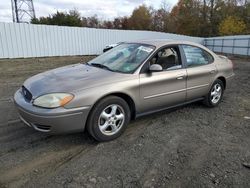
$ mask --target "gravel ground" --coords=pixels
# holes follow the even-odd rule
[[[179,108],[143,117],[132,122],[121,137],[111,142],[99,143],[94,140],[86,133],[81,133],[66,135],[51,136],[37,132],[27,127],[18,120],[18,116],[12,101],[13,94],[26,78],[51,68],[87,60],[93,57],[59,57],[57,58],[23,59],[13,60],[0,60],[0,138],[0,187],[108,187],[234,187],[250,187],[250,80],[250,63],[249,59],[234,58],[236,76],[231,86],[227,88],[222,103],[217,107],[212,109],[205,107],[200,103],[196,103]]]

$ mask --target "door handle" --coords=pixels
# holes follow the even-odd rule
[[[184,75],[180,75],[175,79],[180,80],[184,79]]]
[[[211,70],[210,73],[213,74],[217,71],[215,70]]]

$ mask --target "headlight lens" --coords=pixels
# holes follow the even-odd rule
[[[33,105],[46,108],[56,108],[62,106],[63,106],[72,100],[75,97],[71,94],[65,93],[53,93],[49,94],[46,94],[41,96],[37,98],[33,101]]]

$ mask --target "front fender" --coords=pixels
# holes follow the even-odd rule
[[[137,102],[139,98],[139,81],[138,77],[135,79],[133,79],[115,83],[107,84],[102,86],[90,88],[78,91],[73,93],[75,97],[72,101],[64,106],[66,108],[76,108],[84,106],[90,106],[92,107],[97,101],[106,96],[115,93],[120,93],[125,94],[131,97],[135,104],[135,106],[139,105]]]

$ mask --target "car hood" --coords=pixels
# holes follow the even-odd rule
[[[93,67],[88,65],[80,64],[71,65],[55,69],[38,74],[28,79],[24,83],[24,87],[28,89],[32,94],[34,98],[41,95],[49,93],[60,92],[64,92],[73,93],[76,91],[110,83],[124,80],[128,79],[127,74],[118,73],[109,71],[104,69]]]

